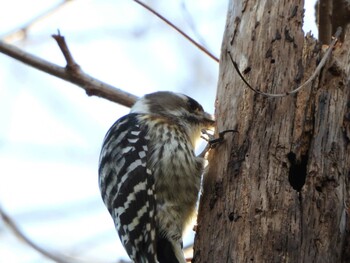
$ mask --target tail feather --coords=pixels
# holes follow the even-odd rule
[[[159,237],[157,241],[157,258],[159,262],[160,263],[186,263],[186,262],[182,249],[182,243],[180,242],[169,241],[166,237]]]

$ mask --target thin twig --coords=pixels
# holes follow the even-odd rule
[[[203,46],[209,51],[208,46],[205,40],[199,32],[193,19],[193,17],[186,5],[186,4],[185,0],[183,0],[182,2],[181,0],[182,14],[187,22],[192,32],[197,39],[199,43]],[[211,50],[210,52],[212,53]]]
[[[192,38],[175,25],[166,18],[156,11],[144,3],[138,0],[132,0],[137,3],[155,15],[167,24],[174,29],[184,37],[188,40],[199,49],[211,58],[217,62],[219,62],[219,59],[203,46],[197,42]]]
[[[330,56],[331,53],[342,31],[342,27],[338,27],[338,28],[332,41],[324,55],[322,59],[313,73],[309,79],[300,86],[292,91],[280,94],[276,94],[266,93],[259,90],[255,89],[247,82],[242,74],[239,69],[237,64],[233,59],[230,51],[228,51],[229,56],[234,67],[238,74],[242,80],[247,86],[250,89],[254,92],[261,95],[268,97],[284,97],[293,94],[297,93],[300,90],[308,85],[315,79],[322,69]]]
[[[63,1],[52,7],[41,14],[33,18],[29,21],[20,27],[16,29],[10,31],[0,36],[0,39],[2,39],[5,41],[10,41],[17,36],[24,38],[30,28],[43,19],[47,17],[53,13],[56,12],[66,4],[73,1],[74,0],[63,0]]]
[[[6,225],[19,239],[23,241],[30,247],[42,255],[58,263],[83,263],[100,262],[102,261],[91,260],[87,261],[83,260],[79,260],[76,258],[68,256],[62,254],[54,253],[43,248],[30,239],[20,228],[10,215],[6,213],[0,205],[0,217]],[[129,263],[129,261],[125,261],[121,260],[117,262],[120,263]]]
[[[53,34],[52,37],[55,39],[63,54],[67,63],[66,68],[67,70],[71,70],[76,71],[76,73],[80,72],[80,67],[75,61],[71,53],[65,40],[64,36],[61,35],[59,29],[57,35]]]
[[[46,250],[35,243],[28,237],[27,237],[10,216],[3,210],[1,206],[0,207],[0,215],[5,224],[13,231],[15,235],[25,242],[25,243],[38,252],[48,258],[56,262],[61,263],[70,263],[72,262],[71,258],[61,255],[57,255],[53,253]]]
[[[74,71],[68,70],[55,64],[31,54],[20,49],[13,45],[0,41],[0,52],[37,69],[62,79],[70,82],[79,86],[84,89],[89,96],[96,96],[101,97],[125,106],[130,107],[134,104],[138,97],[134,95],[114,87],[113,86],[94,78],[87,74],[82,71],[78,73]]]

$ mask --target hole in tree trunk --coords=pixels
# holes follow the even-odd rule
[[[291,152],[289,153],[288,153],[287,157],[290,163],[289,174],[289,180],[290,184],[293,188],[294,189],[299,192],[302,188],[305,183],[306,176],[307,170],[308,156],[306,155],[301,155],[300,160],[297,159],[295,153]]]

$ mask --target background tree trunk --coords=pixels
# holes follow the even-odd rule
[[[230,2],[222,48],[216,110],[217,131],[235,128],[240,132],[234,135],[227,135],[224,143],[209,153],[210,168],[205,176],[199,211],[197,233],[195,241],[193,263],[232,262],[349,262],[348,246],[349,230],[349,201],[350,152],[349,148],[350,134],[349,122],[350,116],[350,46],[345,33],[345,43],[336,49],[320,75],[312,84],[295,95],[279,98],[264,97],[254,93],[246,87],[236,73],[227,55],[229,50],[250,84],[264,92],[281,93],[293,90],[307,79],[313,72],[323,53],[316,41],[302,32],[303,0],[289,1],[261,0],[250,1],[236,0]]]
[[[318,25],[319,37],[319,41],[323,44],[329,44],[331,40],[331,36],[335,33],[338,27],[342,27],[343,31],[340,37],[340,41],[344,42],[344,38],[347,26],[350,22],[350,0],[319,0],[316,5],[316,20]]]

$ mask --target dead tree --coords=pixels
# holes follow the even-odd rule
[[[246,79],[256,90],[269,93],[287,93],[299,86],[313,73],[324,53],[317,41],[310,36],[305,37],[302,29],[304,0],[285,1],[265,0],[230,0],[226,28],[223,39],[216,107],[217,130],[236,129],[238,133],[226,136],[226,141],[209,153],[209,169],[204,178],[203,191],[200,201],[197,232],[195,241],[193,263],[248,262],[349,262],[349,225],[350,130],[350,33],[346,30],[343,44],[336,47],[330,59],[318,76],[312,83],[295,94],[278,98],[262,95],[247,88],[235,71],[228,55],[229,51]]]

